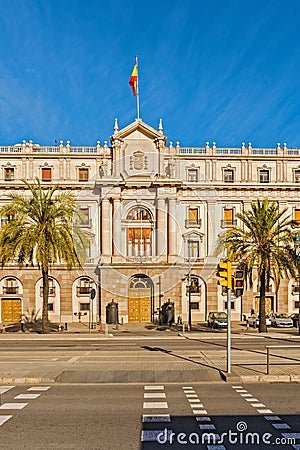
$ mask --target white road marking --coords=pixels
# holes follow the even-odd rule
[[[144,401],[143,406],[144,409],[149,408],[159,409],[159,408],[163,409],[168,408],[168,406],[167,402],[145,402]]]
[[[166,398],[166,394],[164,393],[156,393],[152,392],[150,393],[144,393],[144,398]]]
[[[31,387],[26,390],[28,391],[45,391],[49,389],[50,389],[51,386],[33,386],[35,387]]]
[[[167,430],[167,432],[166,432],[163,430],[142,430],[141,437],[141,441],[144,442],[159,442],[158,439],[159,435],[161,435],[161,440],[163,441],[166,437],[167,439],[166,443],[167,442],[170,440],[171,433],[173,433],[173,430]]]
[[[204,408],[203,404],[202,403],[196,404],[192,403],[194,404],[190,404],[191,408],[197,409],[198,408]]]
[[[257,411],[261,414],[272,414],[273,412],[272,410],[268,409],[258,409]]]
[[[211,420],[211,418],[207,416],[200,416],[196,417],[196,420],[199,421],[210,422]]]
[[[220,435],[216,433],[209,433],[209,435],[204,436],[204,439],[202,440],[208,440],[212,439],[214,443],[215,442],[218,442],[220,439]],[[213,445],[213,447],[209,446],[208,448],[215,448]]]
[[[193,387],[182,387],[183,390],[193,390]]]
[[[232,386],[233,389],[242,389],[242,386]]]
[[[204,410],[195,410],[191,411],[194,412],[192,413],[196,415],[199,414],[207,414],[207,411],[203,409]]]
[[[20,394],[16,396],[15,395],[14,399],[34,399],[38,398],[41,394]]]
[[[246,401],[251,402],[259,402],[259,400],[255,398],[251,397],[253,398],[245,398]]]
[[[1,411],[2,410],[7,409],[23,409],[26,405],[27,407],[28,403],[4,403],[4,404],[0,406]]]
[[[274,421],[272,420],[277,421],[281,421],[282,419],[280,417],[276,416],[265,416],[264,418],[269,421]]]
[[[0,394],[2,394],[6,392],[15,387],[16,386],[0,386]]]
[[[264,408],[267,406],[265,404],[259,403],[253,403],[252,406],[256,408]]]
[[[196,398],[192,398],[194,399],[188,399],[188,402],[193,403],[200,403],[200,399]]]
[[[246,393],[241,393],[240,395],[243,397],[253,397],[252,394]]]
[[[150,385],[146,385],[148,386],[144,386],[144,390],[164,390],[164,386],[160,385],[158,386]]]
[[[283,437],[285,437],[287,439],[292,439],[290,438],[296,439],[300,439],[300,434],[299,432],[297,433],[281,433]]]
[[[247,393],[248,391],[244,389],[239,389],[235,391],[238,393]]]
[[[207,448],[209,450],[226,450],[226,447],[222,445],[208,445]]]
[[[290,429],[290,426],[288,424],[284,423],[272,423],[272,426],[276,429]]]
[[[202,430],[214,430],[217,428],[212,424],[199,424],[199,428]]]
[[[171,422],[171,419],[169,414],[150,415],[148,415],[144,414],[143,417],[142,422]]]
[[[186,397],[189,398],[194,398],[198,397],[197,394],[186,394]]]
[[[14,416],[10,415],[2,415],[4,416],[0,416],[0,426],[2,425],[12,417]]]

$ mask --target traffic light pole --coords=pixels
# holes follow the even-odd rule
[[[227,290],[227,373],[230,374],[231,372],[231,290],[229,287]]]

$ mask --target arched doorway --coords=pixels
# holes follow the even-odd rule
[[[128,292],[128,322],[150,322],[153,314],[153,283],[151,279],[147,276],[142,274],[138,274],[133,276],[129,281]]]

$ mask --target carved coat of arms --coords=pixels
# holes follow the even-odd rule
[[[130,169],[141,170],[148,168],[147,167],[147,162],[146,158],[141,150],[138,150],[132,154],[134,155],[130,157]]]

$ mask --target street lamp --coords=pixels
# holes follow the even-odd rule
[[[300,237],[297,232],[294,239],[294,247],[295,255],[297,263],[298,277],[298,309],[299,307],[298,314],[298,332],[300,336]]]
[[[192,330],[192,326],[191,309],[191,267],[191,245],[192,241],[190,240],[188,240],[188,323],[190,331]]]

